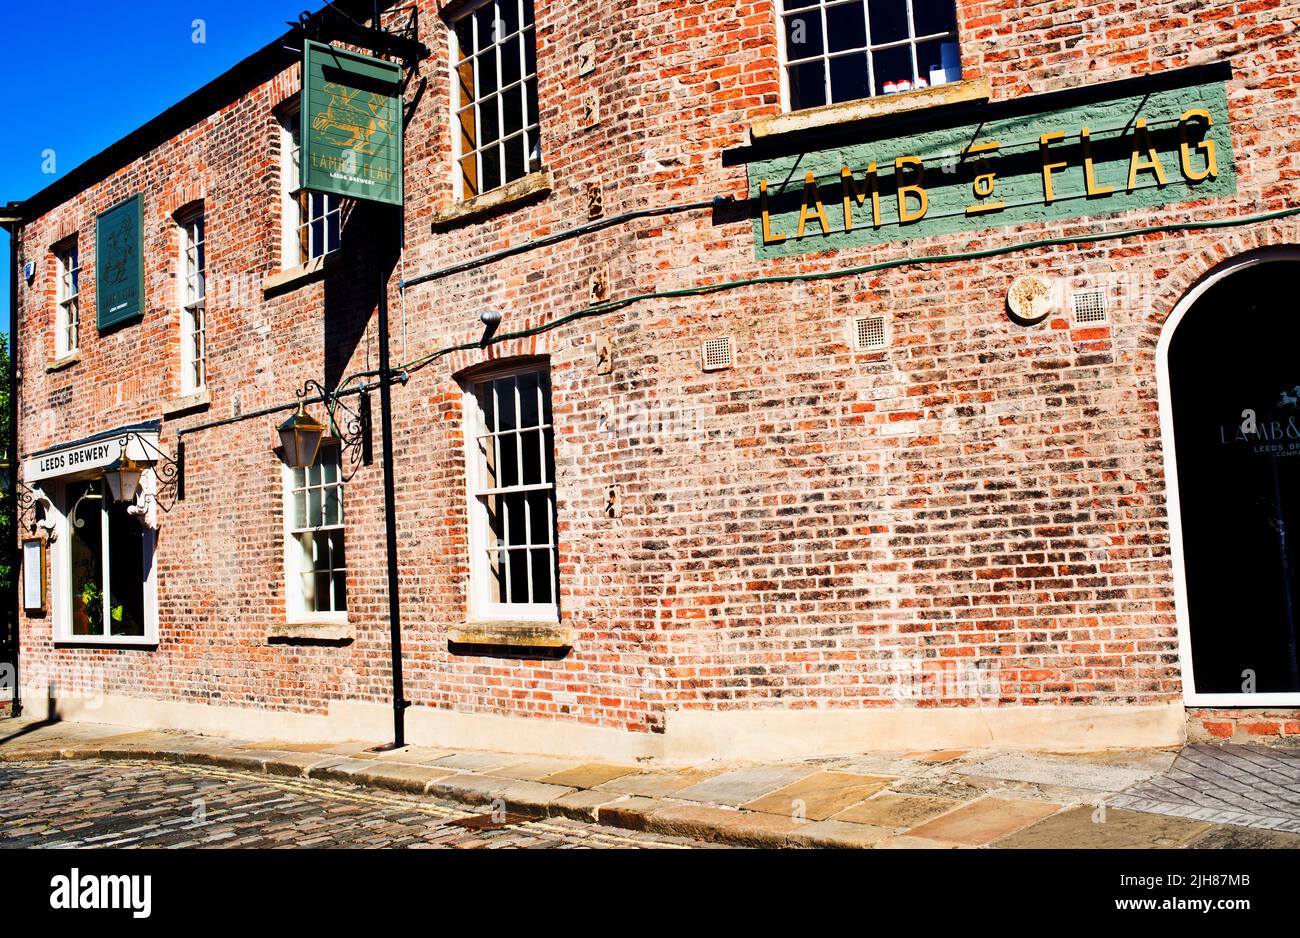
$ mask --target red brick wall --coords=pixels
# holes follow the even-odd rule
[[[998,704],[1148,704],[1181,696],[1153,359],[1159,329],[1178,297],[1218,262],[1258,246],[1298,242],[1300,225],[1289,220],[1216,232],[1165,235],[1011,254],[994,262],[913,266],[880,274],[649,301],[526,339],[436,360],[394,393],[407,695],[418,705],[656,731],[672,708],[895,707],[895,662],[916,661],[922,706],[969,704],[965,681],[980,661],[999,672]],[[369,233],[352,226],[343,271],[267,299],[259,287],[279,253],[275,106],[294,90],[288,70],[25,228],[21,250],[39,269],[37,287],[20,289],[22,452],[151,417],[180,392],[169,213],[201,192],[208,216],[211,410],[165,421],[164,443],[181,427],[287,401],[304,380],[376,366]],[[1285,207],[1300,169],[1294,3],[1057,3],[1032,7],[1007,1],[960,3],[965,77],[987,76],[998,100],[1231,57],[1230,99],[1240,191],[1235,199],[911,242],[801,259],[755,262],[749,219],[704,211],[631,222],[399,292],[390,280],[396,358],[477,340],[482,308],[504,311],[503,333],[583,309],[588,276],[608,262],[614,297],[768,274],[820,271],[898,257]],[[607,214],[745,191],[744,166],[723,167],[721,151],[744,144],[751,120],[780,111],[772,2],[536,3],[544,159],[556,182],[548,197],[492,218],[433,233],[429,214],[452,206],[446,34],[429,2],[421,3],[425,89],[407,133],[406,277],[584,222],[587,183],[602,185]],[[186,499],[162,519],[159,560],[161,643],[155,651],[54,649],[46,619],[23,621],[27,667],[87,668],[106,693],[318,713],[333,699],[389,699],[380,465],[360,467],[347,493],[352,643],[343,647],[268,644],[267,627],[284,619],[280,478],[269,417],[202,432],[186,439]],[[557,662],[449,653],[446,629],[465,620],[466,524],[458,370],[520,353],[551,356],[557,426],[562,609],[577,634],[573,651]],[[139,190],[145,193],[149,304],[144,323],[100,337],[94,330],[94,213]],[[1006,318],[1003,298],[1013,277],[1037,270],[1094,283],[1122,275],[1121,299],[1105,329],[1073,330],[1064,318],[1026,329]],[[82,362],[47,374],[53,351],[53,243],[78,231],[84,267]],[[895,341],[886,353],[854,354],[845,343],[845,318],[869,310],[889,313]],[[735,338],[736,368],[702,373],[697,346],[715,333]],[[615,341],[614,372],[596,374],[595,337]],[[597,72],[577,77],[577,45],[597,41]],[[582,128],[579,101],[598,93],[603,121]],[[622,516],[604,515],[607,486],[620,487]]]
[[[1300,737],[1300,709],[1288,708],[1211,709],[1207,708],[1191,708],[1188,712],[1189,739],[1198,742],[1275,742]]]

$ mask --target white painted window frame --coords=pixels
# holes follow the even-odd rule
[[[50,519],[53,523],[54,542],[49,552],[51,559],[51,607],[54,625],[53,632],[55,644],[120,646],[137,647],[158,645],[159,616],[156,554],[157,550],[157,530],[142,523],[142,562],[146,575],[143,585],[144,636],[97,636],[75,635],[72,628],[72,554],[72,521],[68,487],[75,479],[50,481],[46,490],[51,496]],[[107,585],[112,563],[107,512],[101,514],[101,537],[103,565],[100,575],[101,586]],[[110,592],[106,587],[103,591],[105,605],[110,601]],[[109,619],[105,609],[105,622]]]
[[[1172,406],[1172,389],[1168,357],[1174,335],[1183,318],[1209,289],[1222,280],[1247,268],[1265,263],[1284,261],[1300,261],[1300,249],[1290,247],[1265,249],[1238,257],[1217,268],[1204,278],[1177,303],[1162,327],[1156,354],[1158,396],[1166,488],[1166,498],[1175,591],[1175,610],[1179,643],[1179,654],[1184,701],[1187,706],[1210,707],[1283,707],[1300,706],[1300,693],[1200,693],[1195,687],[1184,547],[1178,477],[1175,431]]]
[[[337,524],[298,528],[294,524],[293,512],[296,487],[295,470],[282,462],[283,568],[284,572],[286,620],[288,624],[348,624],[348,613],[346,607],[342,610],[317,611],[307,609],[302,587],[302,577],[308,572],[298,535],[307,531],[337,530],[343,532],[345,560],[343,571],[346,577],[346,482],[343,475],[344,466],[341,449],[337,441],[326,439],[320,445],[320,456],[330,452],[336,464],[339,496],[339,518]]]
[[[177,217],[180,241],[179,260],[179,287],[181,354],[181,390],[183,395],[195,394],[205,389],[207,384],[206,301],[206,221],[202,208],[188,211]]]
[[[56,249],[56,319],[55,324],[56,358],[62,358],[75,354],[79,349],[79,283],[81,270],[78,244],[74,241]]]
[[[477,39],[477,19],[471,20],[475,34],[475,46],[480,52],[474,56],[474,99],[467,103],[461,100],[458,67],[461,52],[455,25],[467,17],[471,17],[484,6],[510,2],[517,4],[521,29],[492,43],[496,61],[497,76],[501,75],[501,47],[517,35],[527,34],[533,45],[534,68],[537,67],[536,40],[537,25],[535,8],[533,22],[530,27],[523,28],[523,0],[479,0],[458,12],[448,23],[451,102],[452,167],[454,194],[457,201],[485,194],[542,169],[539,113],[533,113],[527,89],[530,80],[536,83],[538,71],[527,71],[527,41],[519,42],[520,78],[504,88],[498,87],[489,95],[478,97],[481,87],[478,71],[478,56],[487,50]],[[491,144],[481,145],[481,103],[489,97],[497,97],[498,135]],[[507,178],[505,157],[507,140],[522,135],[524,139],[524,172],[520,177]],[[521,127],[506,134],[503,101],[504,92],[521,87]],[[482,168],[484,156],[489,150],[495,153],[500,172],[500,182],[492,189],[482,189]],[[463,149],[459,115],[470,108],[474,110],[475,147],[467,152]],[[462,159],[474,155],[480,190],[470,195],[466,190]]]
[[[477,445],[478,435],[487,432],[481,417],[476,390],[481,384],[523,374],[538,373],[550,374],[550,363],[542,360],[477,373],[462,382],[462,390],[467,510],[469,526],[469,619],[480,621],[521,621],[555,623],[559,621],[558,529],[557,486],[555,478],[543,487],[520,485],[491,490],[503,496],[514,492],[550,490],[550,497],[551,603],[503,603],[490,600],[489,586],[490,576],[487,563],[489,522],[487,507],[480,496],[485,493],[484,476],[487,467],[480,461]],[[539,409],[539,435],[545,440],[545,428],[554,428],[554,414],[550,425],[544,422],[544,410]],[[543,453],[543,474],[547,464]],[[533,572],[530,565],[529,572],[530,584]]]
[[[960,46],[960,30],[917,35],[912,0],[907,0],[908,38],[872,45],[869,0],[817,0],[816,4],[798,10],[784,11],[784,0],[774,0],[773,6],[776,23],[780,69],[780,91],[783,112],[792,112],[789,78],[790,66],[819,59],[824,62],[825,106],[833,104],[832,98],[829,60],[866,52],[868,95],[863,100],[883,96],[875,92],[874,52],[895,47],[910,46],[914,85],[919,73],[916,48],[918,44],[941,39],[951,39]],[[866,46],[830,53],[826,43],[827,29],[826,10],[828,6],[843,6],[852,3],[863,4],[866,17]],[[820,17],[823,37],[823,50],[820,54],[791,59],[788,50],[785,25],[788,18],[815,13]]]

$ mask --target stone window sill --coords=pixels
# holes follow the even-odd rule
[[[535,648],[572,648],[573,641],[570,629],[559,622],[499,620],[471,620],[448,631],[448,642],[455,644],[501,646]]]
[[[752,123],[750,129],[751,139],[755,141],[774,138],[806,131],[849,124],[881,117],[907,113],[930,108],[960,103],[987,101],[991,95],[990,84],[987,77],[938,85],[924,89],[896,94],[849,101],[759,118]]]
[[[552,174],[547,170],[542,170],[513,181],[501,187],[467,200],[434,215],[431,226],[435,229],[445,228],[466,223],[497,213],[506,211],[531,200],[543,198],[551,192],[553,187]]]
[[[47,364],[47,372],[51,373],[63,370],[71,367],[81,362],[81,356],[79,351],[51,360]]]
[[[336,251],[310,260],[302,266],[269,274],[264,278],[262,286],[264,294],[282,293],[322,278],[325,274],[337,264],[338,251]]]
[[[192,394],[162,404],[162,417],[169,418],[189,412],[207,409],[211,403],[211,394],[207,388]]]
[[[341,642],[353,641],[354,633],[351,625],[347,621],[305,620],[292,620],[284,623],[271,625],[268,631],[268,639],[284,641]]]

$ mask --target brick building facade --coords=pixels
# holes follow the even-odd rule
[[[1204,524],[1203,485],[1170,486],[1179,389],[1202,346],[1174,342],[1174,325],[1214,314],[1266,350],[1292,334],[1263,301],[1299,259],[1296,2],[956,2],[902,4],[902,40],[890,5],[796,1],[564,4],[473,5],[419,0],[417,37],[431,49],[407,81],[405,211],[293,195],[292,122],[301,69],[280,40],[16,209],[19,457],[46,526],[45,607],[20,614],[22,676],[29,713],[54,700],[65,716],[252,736],[383,738],[391,700],[381,469],[345,447],[336,464],[294,478],[278,455],[276,430],[305,381],[373,380],[378,282],[386,272],[394,355],[410,376],[392,391],[408,736],[413,742],[674,759],[973,745],[1088,746],[1173,743],[1185,733],[1295,735],[1300,729],[1289,599],[1295,567],[1263,569],[1234,606],[1204,591],[1242,589],[1240,563],[1216,587]],[[144,315],[98,329],[97,217],[140,195]],[[174,457],[183,439],[183,496],[128,515],[97,487],[126,432]],[[1275,544],[1253,529],[1218,551],[1259,564]],[[1227,410],[1274,419],[1221,374]],[[493,74],[465,71],[468,53],[497,57]],[[1001,162],[992,192],[977,181],[983,157]],[[1259,674],[1238,690],[1213,662]],[[76,453],[90,462],[42,471],[41,460]],[[1284,495],[1290,463],[1263,455]],[[483,343],[485,309],[503,314],[496,336]],[[314,28],[328,41],[339,18],[322,12]],[[409,26],[410,8],[389,10],[386,24]],[[330,513],[341,473],[344,521]],[[1253,625],[1241,650],[1222,636]]]

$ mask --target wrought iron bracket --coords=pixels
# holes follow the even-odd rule
[[[355,408],[348,406],[338,388],[332,393],[328,391],[318,382],[309,378],[297,395],[300,402],[312,403],[306,399],[310,392],[316,391],[315,400],[324,403],[328,415],[327,430],[330,437],[339,441],[342,451],[347,453],[351,471],[344,476],[349,481],[360,465],[369,465],[373,462],[372,425],[370,397],[367,390],[360,391]]]
[[[183,471],[184,443],[178,440],[176,459],[172,458],[148,437],[135,432],[129,432],[118,440],[122,455],[126,457],[130,443],[138,443],[147,454],[154,480],[153,491],[147,491],[143,486],[135,499],[139,507],[136,513],[144,516],[151,506],[161,507],[164,512],[170,512],[177,500],[183,500]]]

